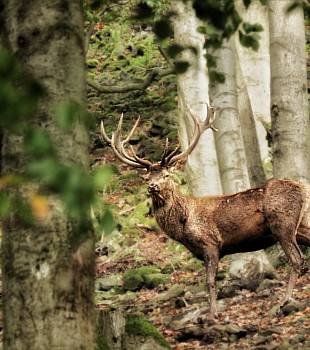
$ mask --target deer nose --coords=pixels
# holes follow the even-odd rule
[[[148,187],[148,190],[150,193],[159,191],[159,187],[158,185],[154,183],[150,183]]]

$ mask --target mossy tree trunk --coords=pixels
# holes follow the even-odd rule
[[[94,307],[93,300],[94,255],[93,242],[93,234],[90,226],[82,235],[76,235],[75,225],[66,216],[61,202],[51,195],[46,194],[49,204],[49,212],[44,221],[37,222],[33,228],[26,227],[14,216],[4,224],[3,251],[4,325],[4,349],[10,350],[83,349],[94,349],[93,318]],[[10,48],[16,55],[25,71],[38,80],[46,90],[46,96],[40,100],[37,112],[30,122],[47,130],[52,136],[62,161],[68,164],[77,163],[86,169],[88,165],[88,139],[86,130],[79,123],[70,134],[64,134],[55,125],[53,119],[54,108],[59,104],[68,100],[84,104],[86,99],[84,69],[83,9],[81,0],[33,0],[25,1],[9,0],[4,2],[5,24]],[[2,165],[4,174],[23,172],[27,161],[22,148],[21,138],[5,135],[4,140]],[[30,187],[24,190],[25,196],[32,191]]]

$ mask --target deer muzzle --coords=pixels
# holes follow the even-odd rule
[[[153,183],[150,183],[148,187],[148,192],[151,193],[158,193],[160,190],[158,185]]]

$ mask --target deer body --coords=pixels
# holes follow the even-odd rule
[[[153,202],[155,218],[162,229],[168,236],[181,243],[190,250],[195,257],[204,261],[207,269],[207,282],[210,288],[211,316],[216,315],[215,277],[219,259],[228,254],[254,251],[266,248],[279,241],[293,267],[293,271],[283,303],[289,299],[298,274],[303,269],[304,259],[296,242],[310,246],[310,227],[306,225],[306,221],[302,220],[309,201],[307,189],[302,185],[288,180],[271,180],[263,187],[252,189],[232,195],[205,197],[187,197],[180,194],[169,180],[163,181],[156,179],[149,187]],[[157,191],[154,190],[154,183],[157,183]]]
[[[310,246],[310,222],[306,214],[310,198],[310,191],[308,187],[293,181],[276,179],[268,181],[264,186],[237,193],[233,195],[198,197],[184,196],[178,192],[171,177],[170,167],[182,159],[186,159],[195,147],[203,131],[208,128],[214,129],[212,123],[215,117],[212,108],[208,108],[208,116],[204,123],[200,124],[189,108],[195,126],[193,138],[187,149],[177,155],[178,149],[169,153],[167,141],[161,162],[154,163],[138,157],[132,148],[130,155],[124,147],[129,140],[137,126],[137,122],[124,140],[121,139],[122,116],[115,132],[109,139],[101,123],[101,133],[104,140],[110,144],[117,157],[128,165],[140,169],[147,169],[149,176],[148,190],[152,198],[154,214],[159,225],[166,234],[186,247],[198,258],[204,261],[207,273],[207,283],[209,287],[210,301],[210,318],[216,317],[216,291],[215,280],[219,259],[228,254],[253,251],[265,248],[279,242],[287,257],[292,267],[286,292],[282,304],[290,298],[299,273],[306,271],[303,256],[298,243]]]

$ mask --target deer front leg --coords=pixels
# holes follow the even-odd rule
[[[210,306],[210,319],[212,320],[219,315],[217,313],[216,296],[216,275],[218,267],[219,257],[219,253],[218,248],[214,247],[206,247],[204,250],[204,261],[206,269],[207,285],[209,290]]]

